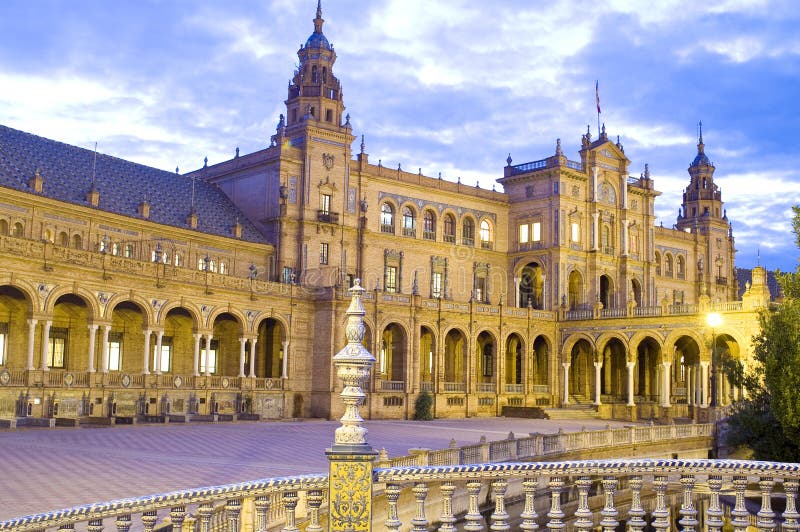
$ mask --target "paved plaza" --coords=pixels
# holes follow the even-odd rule
[[[23,429],[0,431],[0,463],[4,464],[0,478],[0,520],[87,503],[187,488],[298,474],[326,472],[328,467],[324,450],[332,444],[334,432],[339,423],[334,421],[301,421],[297,422],[255,422],[121,426],[96,428]],[[386,448],[390,456],[406,455],[409,448],[420,447],[435,449],[447,448],[452,437],[460,446],[476,443],[483,434],[489,441],[504,439],[510,431],[521,437],[533,432],[553,433],[562,428],[566,431],[593,430],[630,424],[597,420],[539,420],[491,418],[422,421],[368,421],[369,443],[377,449]]]

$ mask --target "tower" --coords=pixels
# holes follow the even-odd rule
[[[702,123],[700,123],[696,156],[688,169],[690,176],[689,186],[684,190],[682,206],[678,216],[676,228],[695,235],[696,256],[699,257],[696,271],[699,294],[704,291],[703,285],[712,299],[727,300],[735,300],[737,292],[736,280],[733,268],[735,250],[731,227],[724,209],[720,188],[714,182],[715,167],[705,153],[705,147],[702,134]]]

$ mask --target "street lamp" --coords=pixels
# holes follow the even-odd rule
[[[707,324],[711,327],[712,331],[711,362],[711,397],[710,406],[714,407],[718,406],[717,401],[717,381],[716,374],[717,370],[716,349],[716,333],[715,329],[722,324],[722,316],[717,312],[710,312],[706,318]]]
[[[163,248],[161,242],[157,242],[152,259],[154,264],[156,276],[156,287],[161,288],[165,287],[165,282],[159,278],[159,268],[162,267],[164,271],[164,278],[166,275],[166,265],[163,259]],[[165,266],[159,266],[162,262]]]

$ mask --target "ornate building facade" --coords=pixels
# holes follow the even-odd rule
[[[276,131],[266,148],[185,174],[164,172],[0,126],[0,258],[0,418],[12,420],[165,419],[336,417],[336,386],[331,357],[343,340],[347,289],[357,277],[368,290],[365,345],[378,357],[371,381],[370,417],[407,418],[420,391],[432,392],[437,416],[497,415],[504,406],[566,407],[587,402],[608,417],[704,417],[710,405],[728,402],[736,393],[717,370],[725,358],[749,361],[750,338],[758,326],[754,310],[770,301],[763,270],[757,267],[741,301],[737,301],[733,236],[701,134],[675,227],[655,227],[654,204],[659,193],[647,167],[635,178],[619,138],[581,136],[580,160],[567,160],[558,139],[553,156],[520,165],[508,161],[499,180],[503,193],[371,163],[362,136],[358,154],[351,153],[355,138],[334,71],[336,53],[324,34],[319,4],[312,34],[298,52],[299,60]],[[711,312],[722,313],[722,325],[705,321]]]

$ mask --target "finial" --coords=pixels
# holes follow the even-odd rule
[[[645,163],[645,168],[644,177],[649,179],[650,178],[649,163]]]
[[[401,165],[402,164],[398,163],[398,167],[397,168],[398,172],[402,171]]]
[[[179,173],[179,168],[177,165],[175,171],[176,175],[180,174]]]
[[[378,166],[381,167],[382,167],[382,161],[383,160],[379,159]]]
[[[418,175],[421,176],[422,176],[421,167],[419,167],[418,170]]]
[[[602,124],[601,135],[605,136],[606,134],[606,128],[604,123]]]
[[[476,188],[480,188],[480,184],[479,180],[476,180]]]
[[[462,177],[458,176],[457,181],[458,184],[462,183],[461,182],[461,178]]]
[[[237,146],[235,150],[235,158],[238,158],[240,153],[240,148]]]
[[[703,143],[702,132],[702,121],[699,121],[698,124],[698,132],[699,144],[701,144]]]
[[[442,173],[440,172],[438,172],[438,179],[441,180],[442,178]]]
[[[322,15],[321,0],[318,0],[317,10],[316,13],[316,18],[313,20],[315,29],[314,32],[317,33],[322,33],[322,26],[324,22]]]
[[[561,142],[560,138],[557,138],[556,150],[556,154],[557,156],[561,156],[562,154]]]
[[[208,166],[208,158],[207,155],[204,159],[204,168]]]
[[[285,127],[285,117],[282,113],[279,116],[279,121],[277,125],[276,130],[279,131]]]
[[[345,128],[346,127],[351,127],[350,120],[350,115],[349,112],[346,116]]]
[[[361,153],[364,154],[365,152],[365,137],[362,133],[361,140],[361,146],[360,144]]]
[[[496,191],[495,184],[493,184],[492,187],[492,191],[494,192]]]
[[[508,166],[511,166],[512,160],[510,153],[509,153],[507,158],[506,161]]]

